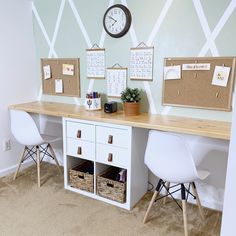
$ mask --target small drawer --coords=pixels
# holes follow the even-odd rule
[[[95,129],[94,125],[87,124],[75,122],[67,121],[67,137],[82,140],[90,141],[94,142],[95,133]]]
[[[123,129],[106,127],[102,126],[97,126],[96,129],[96,141],[97,143],[106,144],[113,146],[121,147],[126,148],[129,146],[129,137],[128,130]]]
[[[94,160],[95,152],[95,145],[94,143],[80,140],[73,139],[71,138],[67,138],[67,155],[69,155],[73,156],[78,157],[89,160]]]
[[[97,144],[96,149],[96,160],[102,163],[110,165],[117,165],[119,166],[128,168],[129,158],[128,150],[124,148],[114,147],[113,147],[106,145],[101,144]]]

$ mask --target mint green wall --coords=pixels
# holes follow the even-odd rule
[[[114,4],[119,3],[127,4],[132,14],[133,35],[131,31],[118,40],[106,35],[104,39],[104,46],[106,50],[106,67],[112,66],[115,62],[125,67],[129,67],[129,48],[137,46],[133,43],[146,42],[153,41],[149,44],[154,46],[154,71],[153,82],[131,81],[127,79],[127,85],[133,87],[138,87],[142,89],[144,93],[142,101],[142,110],[147,111],[149,107],[150,98],[153,99],[155,107],[148,111],[153,112],[175,115],[185,116],[223,120],[231,120],[231,112],[224,112],[196,109],[172,107],[167,109],[161,105],[162,89],[163,57],[169,57],[202,56],[232,56],[236,55],[236,46],[235,42],[236,34],[236,15],[235,4],[229,7],[231,1],[227,0],[219,0],[215,1],[211,0],[175,0],[171,1],[157,0],[148,0],[144,1],[130,0],[111,1],[105,0],[92,1],[78,0],[34,0],[33,5],[34,15],[33,19],[35,40],[37,52],[38,68],[38,74],[39,78],[38,82],[39,92],[41,87],[40,74],[40,58],[45,57],[79,57],[81,64],[81,99],[75,99],[66,97],[50,96],[42,95],[42,100],[76,103],[83,104],[85,94],[92,82],[86,78],[86,57],[85,50],[95,43],[99,44],[103,33],[103,27],[102,23],[103,15],[110,3]],[[214,42],[217,50],[207,50],[200,55],[201,50],[207,40],[203,29],[211,33],[214,29],[225,12],[223,26]],[[57,55],[49,55],[50,48],[45,38],[48,36],[50,42],[52,42],[58,16],[60,6],[64,6],[59,24],[58,33],[55,39],[54,49]],[[169,7],[153,40],[150,40],[151,33],[154,28],[157,21],[167,6]],[[94,80],[93,89],[102,93],[106,93],[106,80]],[[86,42],[84,35],[72,10],[74,5],[81,20],[88,38]],[[202,10],[205,18],[204,29],[202,26],[198,14]],[[44,26],[45,31],[41,30]]]

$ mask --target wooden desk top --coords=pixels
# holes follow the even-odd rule
[[[80,119],[124,125],[149,129],[153,129],[157,130],[166,131],[189,134],[221,139],[228,140],[230,139],[230,135],[231,123],[227,122],[210,120],[197,119],[173,116],[161,115],[153,115],[146,113],[142,113],[137,116],[125,116],[122,110],[115,113],[109,114],[102,111],[86,111],[83,106],[79,106],[77,105],[60,103],[48,102],[29,102],[31,103],[18,104],[9,106],[9,109],[13,109],[22,110],[29,112],[47,115]]]

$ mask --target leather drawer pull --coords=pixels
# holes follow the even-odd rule
[[[111,162],[112,162],[113,158],[113,154],[111,153],[109,153],[108,156],[108,161]]]
[[[81,138],[81,130],[78,130],[77,133],[77,138]]]
[[[110,135],[108,137],[108,143],[111,144],[113,143],[113,137],[114,136]]]
[[[77,154],[80,155],[82,154],[82,149],[83,148],[79,147],[77,149]]]

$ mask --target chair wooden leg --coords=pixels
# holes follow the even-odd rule
[[[155,200],[158,195],[159,192],[155,190],[155,191],[150,202],[147,210],[144,217],[143,222],[145,224],[147,220],[148,215]]]
[[[186,193],[185,188],[183,184],[181,184],[181,190],[182,206],[183,214],[184,228],[184,232],[185,236],[188,236],[188,232],[187,217],[187,208],[186,203],[187,205],[186,200]]]
[[[147,210],[144,217],[143,222],[145,224],[147,220],[149,213],[153,204],[155,200],[159,194],[160,189],[162,184],[162,180],[160,179],[157,186],[155,191],[150,202]]]
[[[38,183],[38,187],[42,186],[41,185],[40,180],[40,153],[39,146],[36,146],[36,151],[37,155],[36,160],[37,158],[37,171]]]
[[[185,236],[188,236],[188,232],[187,221],[187,215],[186,204],[186,200],[182,200],[182,206],[183,214],[184,228],[184,232]]]
[[[48,146],[52,155],[54,160],[55,160],[57,166],[60,174],[62,174],[62,171],[61,171],[59,163],[57,159],[54,151],[50,143],[49,142]]]
[[[15,180],[19,171],[21,165],[23,161],[25,152],[26,150],[26,146],[25,146],[21,155],[19,163],[16,171],[14,175],[13,180]]]
[[[194,182],[192,182],[191,185],[193,192],[194,196],[195,194],[197,204],[198,206],[199,212],[202,219],[203,221],[205,217],[204,218],[204,214],[201,204],[197,191],[196,186]]]
[[[168,189],[165,191],[166,196],[168,194],[169,188],[170,187],[170,182],[166,182],[166,188]],[[165,197],[163,198],[163,204],[166,204],[167,197]],[[167,191],[168,190],[168,191]]]

